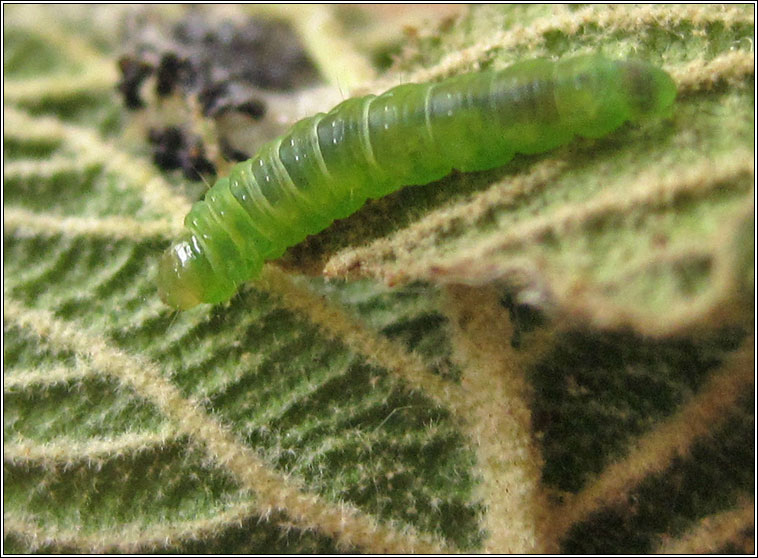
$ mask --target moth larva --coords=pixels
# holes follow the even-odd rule
[[[613,61],[594,54],[556,61],[540,59],[519,63],[504,70],[461,75],[437,83],[400,85],[378,96],[348,99],[329,111],[298,121],[287,134],[263,146],[256,156],[233,167],[228,178],[220,178],[201,201],[196,203],[184,220],[188,235],[168,249],[159,264],[158,283],[161,300],[177,309],[186,309],[203,302],[216,303],[229,299],[241,283],[258,275],[264,262],[281,256],[285,249],[357,210],[369,198],[379,198],[406,185],[430,183],[457,169],[461,171],[485,170],[506,164],[516,153],[537,154],[567,143],[575,136],[594,138],[609,133],[627,121],[666,114],[677,95],[674,81],[663,71],[639,60]]]

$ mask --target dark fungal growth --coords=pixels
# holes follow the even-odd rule
[[[152,146],[154,163],[165,170],[181,169],[185,177],[191,180],[200,180],[203,175],[212,175],[216,173],[215,165],[206,157],[205,150],[199,137],[186,132],[179,127],[172,126],[161,129],[149,129],[149,140]]]
[[[188,59],[180,59],[176,53],[172,52],[168,52],[162,56],[156,70],[156,84],[155,89],[157,94],[162,97],[168,96],[183,84],[189,84],[193,82],[195,75],[192,65]]]
[[[194,13],[167,30],[153,24],[130,22],[127,40],[132,46],[122,58],[120,65],[122,80],[139,86],[149,74],[156,75],[155,91],[161,97],[176,91],[186,95],[192,94],[212,98],[214,92],[222,96],[226,89],[237,87],[249,90],[284,91],[316,83],[318,79],[317,71],[300,46],[291,28],[285,22],[250,18],[238,25],[228,21],[215,25],[200,13]],[[139,68],[139,79],[135,79],[135,68]]]
[[[136,110],[145,106],[144,101],[140,98],[139,90],[144,80],[152,73],[153,69],[151,65],[141,60],[136,59],[129,56],[124,56],[120,58],[118,63],[121,74],[121,78],[117,86],[118,91],[123,95],[125,104],[128,109]]]
[[[519,63],[503,70],[460,75],[437,83],[400,85],[378,96],[347,99],[326,114],[320,113],[296,123],[287,134],[263,146],[253,158],[235,165],[228,176],[218,180],[202,201],[195,204],[185,219],[186,236],[167,251],[161,261],[158,275],[159,293],[164,302],[178,309],[229,300],[240,284],[258,275],[265,261],[278,258],[289,247],[356,211],[369,198],[379,198],[406,185],[430,183],[456,170],[465,172],[489,169],[506,164],[517,153],[540,153],[565,144],[576,136],[595,138],[608,134],[626,122],[669,114],[676,95],[676,85],[667,73],[646,63],[609,60],[597,54],[556,61],[541,59]],[[641,101],[627,82],[635,73],[651,85],[644,88],[649,98]]]
[[[164,171],[182,167],[187,177],[195,180],[213,166],[212,161],[203,162],[204,153],[210,146],[202,146],[196,129],[193,135],[191,124],[176,126],[176,115],[163,114],[162,100],[171,97],[183,99],[187,121],[191,120],[193,111],[200,114],[194,117],[217,118],[234,112],[252,125],[266,116],[268,108],[267,96],[317,83],[318,74],[289,26],[281,21],[250,17],[240,22],[215,22],[200,8],[192,10],[186,18],[172,25],[151,20],[143,21],[137,16],[126,24],[126,44],[131,45],[119,61],[121,78],[117,88],[123,97],[125,106],[131,110],[146,108],[157,115],[152,120],[153,136],[161,135],[161,139],[151,138],[151,143],[159,146],[161,153],[156,152],[155,161]],[[187,137],[168,138],[177,131]],[[210,151],[225,154],[228,150],[222,148]],[[191,166],[204,169],[194,173]],[[178,162],[193,161],[190,166]],[[175,152],[169,151],[171,145],[175,146]]]

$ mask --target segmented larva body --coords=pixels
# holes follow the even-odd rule
[[[520,63],[503,70],[461,75],[437,83],[400,85],[381,95],[348,99],[329,112],[301,120],[285,135],[263,146],[256,156],[233,167],[228,177],[219,179],[202,201],[195,203],[185,220],[187,235],[168,250],[159,264],[159,294],[164,302],[181,310],[203,302],[216,303],[229,299],[242,283],[258,275],[264,262],[281,256],[285,249],[356,211],[369,198],[379,198],[406,185],[425,184],[447,175],[451,170],[474,171],[505,165],[517,153],[531,154],[546,151],[569,142],[575,135],[592,138],[607,134],[626,121],[667,113],[677,95],[674,83],[665,72],[641,61],[611,61],[596,54],[555,61],[540,59]]]

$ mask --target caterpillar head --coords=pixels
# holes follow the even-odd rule
[[[228,299],[234,291],[234,286],[218,279],[197,240],[193,235],[172,245],[163,255],[159,263],[157,282],[158,286],[158,294],[163,302],[179,310],[186,310],[204,302],[213,303]]]
[[[649,117],[659,117],[668,115],[674,102],[677,92],[676,86],[672,78],[664,71],[648,63],[636,60],[619,61],[620,78],[623,89],[626,93],[626,99],[630,120],[636,120]]]
[[[616,61],[594,54],[565,59],[557,63],[556,103],[559,113],[578,135],[593,138],[600,137],[616,129],[625,121],[636,121],[649,117],[666,115],[670,110],[676,95],[676,85],[667,73],[645,62],[634,60]]]

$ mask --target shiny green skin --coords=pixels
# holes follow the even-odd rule
[[[242,283],[258,275],[265,261],[280,257],[287,248],[326,228],[332,221],[351,215],[369,199],[381,197],[406,185],[425,184],[443,177],[455,169],[462,171],[486,170],[506,164],[517,153],[532,154],[546,151],[569,142],[574,136],[601,137],[626,122],[668,113],[676,96],[676,87],[667,73],[641,61],[611,61],[596,54],[555,61],[540,59],[523,62],[503,70],[457,76],[438,83],[400,85],[381,95],[346,100],[330,111],[300,121],[285,135],[263,146],[255,157],[232,167],[229,177],[219,179],[202,201],[195,203],[185,220],[187,236],[167,250],[159,266],[158,283],[161,300],[180,310],[203,302],[216,303],[228,300]]]

